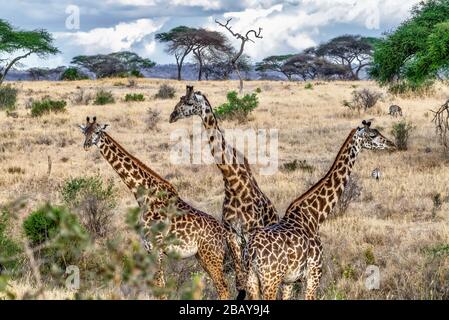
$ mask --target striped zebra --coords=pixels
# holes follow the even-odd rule
[[[372,178],[377,180],[378,181],[380,179],[381,175],[380,169],[379,168],[375,168],[372,172],[371,174]]]
[[[400,116],[402,116],[402,109],[397,105],[391,105],[389,108],[389,115],[393,116],[395,117],[399,115]]]

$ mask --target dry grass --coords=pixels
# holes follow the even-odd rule
[[[249,122],[242,124],[227,121],[220,124],[224,128],[240,127],[251,128],[279,128],[279,165],[296,160],[306,160],[315,170],[280,171],[270,176],[259,176],[255,169],[260,186],[272,200],[280,212],[284,212],[291,201],[306,190],[326,172],[350,130],[361,123],[362,119],[375,118],[373,124],[391,137],[391,126],[396,120],[387,115],[389,104],[401,105],[405,118],[416,126],[410,137],[408,151],[391,154],[363,152],[355,167],[363,191],[357,202],[351,204],[344,215],[332,218],[321,229],[325,250],[324,273],[319,293],[322,298],[364,299],[369,298],[398,299],[449,298],[449,257],[447,253],[435,254],[437,247],[449,243],[449,158],[443,154],[436,138],[428,110],[437,107],[449,97],[449,90],[441,87],[430,97],[400,99],[385,94],[385,99],[367,114],[352,113],[342,106],[342,101],[349,98],[354,88],[368,88],[381,91],[373,82],[338,82],[315,85],[313,90],[304,90],[304,83],[270,82],[246,82],[246,91],[262,88],[259,105]],[[63,181],[70,177],[99,174],[106,179],[113,178],[118,188],[119,206],[114,222],[119,231],[127,232],[124,220],[126,209],[135,206],[135,200],[97,150],[83,151],[83,137],[75,125],[83,122],[87,115],[96,115],[99,122],[111,124],[109,131],[114,138],[176,186],[183,198],[203,210],[219,218],[223,194],[222,176],[214,166],[174,165],[169,162],[170,148],[174,143],[170,141],[170,132],[182,127],[192,131],[192,119],[169,124],[168,118],[179,96],[185,92],[185,82],[142,79],[132,88],[114,86],[116,79],[95,81],[63,82],[24,82],[12,83],[19,89],[17,118],[7,117],[5,113],[0,113],[0,200],[5,203],[22,195],[29,197],[29,207],[35,207],[46,201],[61,202],[59,189]],[[67,113],[32,118],[26,104],[31,96],[35,101],[45,96],[68,100]],[[226,101],[226,91],[237,89],[236,81],[194,83],[195,87],[205,93],[215,107]],[[103,106],[85,105],[76,97],[80,90],[90,92],[98,89],[111,90],[118,103]],[[380,267],[381,276],[380,289],[371,291],[365,290],[365,267],[372,262]],[[176,87],[176,98],[169,100],[158,100],[153,98],[163,82]],[[148,107],[160,113],[159,130],[149,131],[145,120]],[[145,93],[146,102],[120,102],[126,93]],[[30,284],[25,278],[12,283],[19,296]],[[61,289],[53,289],[47,298],[67,297],[72,295]],[[438,192],[443,200],[441,209],[433,211],[433,198]],[[379,183],[370,177],[371,171],[378,166],[383,173]],[[48,177],[48,155],[52,160],[52,172]],[[20,235],[20,221],[16,222],[16,234]]]

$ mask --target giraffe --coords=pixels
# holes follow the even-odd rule
[[[279,223],[257,230],[252,234],[244,251],[243,261],[247,274],[246,290],[239,297],[244,297],[247,292],[249,299],[259,299],[261,293],[263,299],[271,300],[276,298],[279,287],[282,286],[282,299],[289,299],[292,293],[293,283],[307,277],[306,292],[305,299],[315,299],[322,272],[322,247],[318,228],[331,212],[343,191],[357,157],[362,149],[375,150],[387,149],[392,151],[396,148],[394,144],[386,138],[376,129],[370,127],[371,122],[362,121],[363,126],[352,130],[338,153],[334,162],[327,174],[306,192],[291,203],[287,209],[285,214]]]
[[[242,251],[250,233],[255,229],[277,223],[279,219],[277,212],[271,201],[261,190],[251,171],[248,161],[238,150],[227,144],[221,131],[210,103],[204,94],[200,92],[194,92],[193,86],[186,86],[186,95],[181,97],[170,116],[169,122],[173,123],[180,119],[196,115],[201,117],[203,126],[207,133],[211,152],[218,168],[221,172],[223,177],[225,195],[222,210],[222,218],[225,225],[230,231],[228,239],[228,247],[233,258],[236,275],[236,285],[238,290],[242,290],[245,282],[243,269],[241,263]]]
[[[168,233],[175,236],[177,242],[159,251],[159,262],[158,271],[155,277],[155,284],[160,287],[165,286],[164,274],[162,266],[163,255],[169,251],[177,253],[180,258],[187,258],[194,255],[211,278],[218,293],[220,299],[229,299],[228,287],[224,277],[223,264],[225,256],[226,238],[226,230],[220,222],[211,216],[193,207],[180,198],[174,186],[160,176],[127,151],[106,132],[107,124],[102,125],[96,121],[96,117],[91,121],[87,116],[86,125],[79,125],[85,137],[84,147],[86,151],[93,145],[98,147],[101,154],[117,173],[128,188],[134,195],[140,207],[145,209],[145,213],[139,218],[144,227],[143,244],[148,251],[152,246],[149,240],[150,225],[157,221],[164,221],[167,217],[167,208],[172,207],[178,212],[174,216],[169,218],[169,228]]]

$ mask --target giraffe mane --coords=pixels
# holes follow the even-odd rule
[[[357,131],[357,129],[352,129],[350,133],[343,144],[334,160],[334,161],[331,167],[325,175],[316,183],[303,194],[301,195],[293,201],[292,202],[286,210],[286,213],[290,210],[293,205],[306,199],[307,197],[318,189],[335,169],[336,165],[337,165],[337,161],[348,145]]]
[[[131,154],[114,139],[106,132],[103,133],[123,152],[143,170],[150,174],[150,175],[155,177],[161,181],[162,183],[166,184],[169,189],[176,194],[178,193],[173,185],[150,168],[140,160]]]
[[[215,119],[216,122],[217,120],[215,113],[214,114],[212,106],[208,99],[206,95],[200,92],[197,92],[197,94],[199,94],[203,97],[205,101],[209,106],[211,108],[212,114]],[[252,175],[251,168],[248,162],[247,157],[243,154],[241,154],[243,158],[244,162],[244,165],[250,175]],[[233,149],[237,152],[236,157],[238,153],[242,153],[241,152],[235,149]]]

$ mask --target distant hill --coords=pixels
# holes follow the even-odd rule
[[[177,66],[174,64],[166,64],[164,65],[157,65],[148,71],[143,71],[144,76],[148,78],[171,79],[177,79]],[[276,72],[267,72],[262,76],[254,70],[247,73],[243,73],[245,78],[251,80],[286,80],[283,76]],[[7,74],[6,80],[13,81],[32,81],[33,79],[26,70],[12,70]],[[183,67],[183,72],[182,74],[183,80],[197,80],[197,72],[196,65],[192,64],[185,64]],[[39,80],[46,80],[55,81],[59,79],[60,74],[53,73],[45,78]],[[230,79],[237,79],[237,75],[232,74]]]

